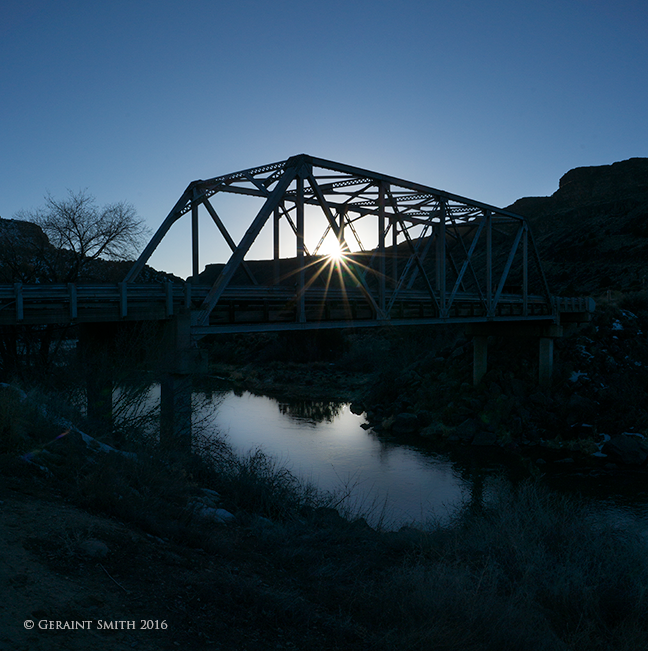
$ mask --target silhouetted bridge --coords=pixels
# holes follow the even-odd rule
[[[0,286],[0,323],[53,323],[167,319],[184,309],[191,313],[191,333],[200,336],[208,333],[443,323],[540,322],[551,324],[589,312],[590,302],[552,298],[526,219],[489,205],[409,181],[300,154],[285,161],[189,184],[124,280],[116,285],[29,285]],[[136,284],[137,277],[170,228],[185,215],[190,215],[192,276],[186,285]],[[207,287],[199,280],[199,209],[205,210],[233,252]],[[259,206],[240,242],[236,244],[213,204],[214,197],[234,194],[257,199]],[[251,248],[265,229],[272,243],[272,259],[265,263],[247,259]],[[281,256],[286,231],[292,239],[290,254]],[[342,254],[338,257],[319,253],[331,244]],[[318,243],[311,253],[306,246],[306,234]]]
[[[486,344],[489,334],[517,334],[540,337],[540,382],[549,382],[554,342],[565,322],[586,320],[594,307],[592,299],[569,299],[552,297],[528,223],[523,217],[501,209],[424,185],[302,154],[281,162],[190,183],[121,284],[0,285],[0,325],[173,320],[176,355],[180,359],[197,337],[218,333],[433,324],[465,324],[475,339],[474,379],[477,383],[486,371]],[[138,275],[172,226],[186,215],[191,223],[192,277],[185,283],[137,284]],[[199,211],[205,212],[231,251],[228,261],[200,273]],[[224,223],[242,219],[240,211],[224,220],[216,200],[234,195],[245,197],[244,208],[255,202],[252,214],[244,219],[250,226],[237,244]],[[251,260],[250,251],[255,242],[267,243],[268,261]],[[317,244],[309,251],[306,240]]]

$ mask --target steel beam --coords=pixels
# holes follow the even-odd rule
[[[208,322],[210,313],[220,298],[223,292],[229,283],[236,270],[266,222],[269,216],[277,207],[285,191],[295,178],[297,171],[295,167],[289,167],[284,173],[262,207],[234,252],[216,280],[200,308],[197,319],[197,325],[204,325]]]

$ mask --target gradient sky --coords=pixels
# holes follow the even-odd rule
[[[643,0],[441,1],[221,0],[112,0],[103,3],[69,0],[0,0],[0,215],[5,218],[42,205],[46,191],[59,198],[69,190],[87,189],[102,204],[122,200],[131,202],[153,230],[158,226],[190,181],[278,161],[301,152],[415,181],[498,206],[506,206],[521,196],[553,194],[561,175],[573,167],[606,164],[648,154],[648,4]],[[152,265],[185,276],[190,273],[189,230],[179,223],[153,257]],[[235,211],[222,215],[238,238],[253,215]],[[220,244],[206,236],[202,262],[223,260]]]

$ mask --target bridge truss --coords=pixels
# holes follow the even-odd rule
[[[333,327],[500,321],[557,321],[558,307],[552,299],[528,224],[521,216],[431,187],[303,154],[283,161],[189,184],[124,280],[132,284],[173,224],[190,214],[192,229],[192,294],[187,303],[193,308],[193,330],[196,334]],[[217,267],[217,274],[209,289],[199,287],[199,210],[206,211],[232,252],[227,262]],[[259,207],[242,239],[237,244],[229,233],[217,202],[223,194],[257,197]],[[264,230],[272,233],[273,260],[265,263],[249,259],[250,248]],[[280,257],[281,229],[289,229],[295,247],[291,257]],[[321,225],[321,237],[312,252],[306,247],[305,232],[316,222]],[[333,238],[337,243],[341,256],[320,254],[323,244]]]

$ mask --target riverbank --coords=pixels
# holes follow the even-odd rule
[[[151,442],[120,451],[110,449],[30,402],[32,396],[5,389],[3,394],[0,552],[4,591],[0,640],[15,649],[97,649],[102,648],[175,649],[371,649],[542,650],[631,650],[648,646],[646,540],[632,531],[595,517],[581,501],[556,496],[532,484],[494,490],[483,503],[471,506],[446,525],[388,532],[369,527],[359,514],[346,513],[343,496],[318,494],[261,453],[239,458],[219,439],[201,440],[189,457],[166,452]],[[24,630],[23,622],[92,622],[93,630]],[[98,630],[98,621],[136,622],[136,629]],[[152,630],[140,630],[140,622],[152,622]]]
[[[472,342],[455,329],[420,328],[341,335],[337,345],[340,354],[336,360],[301,363],[275,359],[265,361],[271,349],[288,356],[285,342],[237,340],[241,364],[215,362],[211,372],[230,381],[235,389],[287,400],[300,399],[348,402],[355,413],[364,413],[372,430],[380,437],[396,440],[415,437],[444,448],[453,447],[499,448],[536,464],[538,473],[546,462],[557,462],[599,473],[613,473],[619,468],[644,468],[648,462],[648,411],[644,400],[648,386],[648,297],[641,293],[601,301],[592,322],[556,340],[554,377],[550,388],[539,388],[537,376],[537,342],[492,337],[489,346],[489,370],[478,387],[472,384]],[[305,348],[304,337],[297,342]]]
[[[210,364],[210,377],[226,381],[236,390],[245,390],[254,394],[280,398],[284,400],[304,400],[353,403],[361,399],[371,382],[371,374],[340,369],[334,362],[315,362],[307,364],[274,361],[265,363],[247,364],[243,366],[223,363]]]

